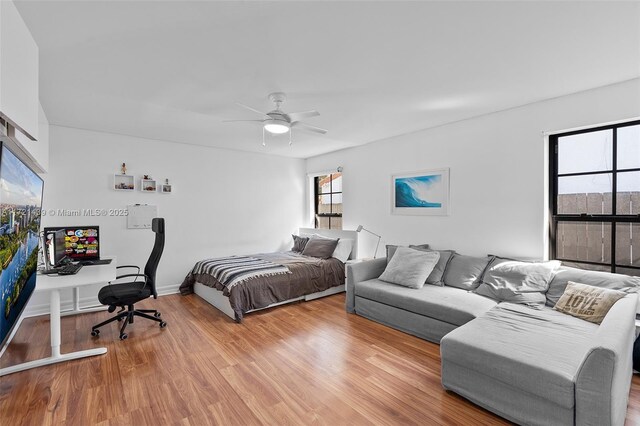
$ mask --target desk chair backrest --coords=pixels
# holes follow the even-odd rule
[[[163,252],[165,240],[165,233],[164,218],[154,218],[152,221],[152,230],[155,234],[155,240],[153,249],[144,269],[144,273],[147,278],[147,282],[151,289],[154,298],[157,298],[156,284],[155,280],[156,276],[156,271]]]

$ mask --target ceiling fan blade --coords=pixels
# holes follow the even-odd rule
[[[314,110],[308,110],[310,111],[305,111],[289,113],[288,114],[292,121],[297,121],[297,120],[319,116],[320,114],[318,111]]]
[[[240,119],[236,120],[222,120],[222,122],[263,122],[263,120],[253,120]]]
[[[296,122],[291,123],[291,127],[297,127],[301,129],[302,130],[304,130],[321,134],[326,134],[327,130],[298,121],[294,121]]]
[[[236,103],[237,105],[249,110],[256,113],[266,117],[269,118],[269,116],[265,113],[251,107],[241,103]]]

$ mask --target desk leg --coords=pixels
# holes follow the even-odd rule
[[[76,311],[80,311],[80,292],[79,287],[74,287],[73,292],[73,302],[74,310]]]
[[[63,354],[60,353],[61,338],[60,315],[60,291],[57,289],[53,289],[50,295],[50,323],[51,345],[51,356],[49,357],[20,364],[6,368],[0,369],[0,376],[2,376],[29,369],[75,359],[103,354],[107,352],[107,348],[103,347]]]
[[[79,287],[73,287],[73,306],[71,310],[61,311],[61,316],[75,315],[84,313],[97,312],[107,310],[108,306],[103,305],[99,304],[94,306],[82,308],[80,306],[80,291]]]
[[[60,311],[60,291],[56,289],[50,291],[50,329],[51,351],[51,358],[58,358],[61,356],[60,351],[61,338]]]

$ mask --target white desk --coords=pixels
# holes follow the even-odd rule
[[[9,374],[33,368],[85,357],[103,354],[107,352],[107,348],[103,347],[63,354],[60,352],[61,336],[60,321],[61,317],[60,304],[60,289],[74,288],[75,293],[80,286],[103,284],[116,279],[116,263],[115,258],[110,264],[104,265],[84,266],[77,274],[64,276],[39,274],[36,281],[35,292],[50,292],[50,323],[51,345],[51,356],[1,369],[0,376]],[[83,312],[81,308],[73,313]]]

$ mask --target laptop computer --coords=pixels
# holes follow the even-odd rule
[[[84,266],[102,265],[111,263],[111,259],[100,259],[100,232],[98,226],[67,226],[63,227],[48,227],[44,229],[45,238],[49,238],[54,235],[56,231],[64,230],[64,248],[66,257],[72,261]],[[53,253],[49,253],[48,256],[53,256]]]

